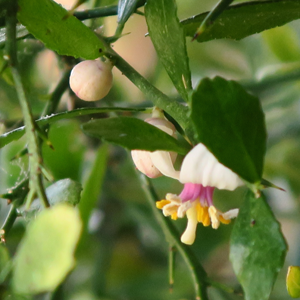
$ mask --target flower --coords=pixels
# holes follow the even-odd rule
[[[205,227],[210,225],[215,229],[219,228],[220,223],[229,224],[231,219],[236,217],[238,213],[238,209],[230,210],[224,214],[216,208],[213,203],[213,193],[215,188],[222,189],[233,190],[244,183],[232,170],[219,163],[216,158],[204,145],[200,143],[193,148],[186,156],[183,161],[179,178],[180,182],[184,184],[184,188],[179,195],[171,194],[167,194],[166,199],[156,202],[157,208],[162,209],[164,216],[171,216],[172,219],[183,218],[186,214],[188,221],[187,226],[181,237],[183,243],[191,245],[195,240],[197,224],[202,223]]]
[[[131,153],[132,158],[135,165],[138,170],[147,176],[151,178],[156,178],[163,175],[179,180],[179,171],[175,170],[173,165],[177,157],[177,153],[173,152],[161,151],[156,151],[152,152],[140,150],[132,150]],[[173,124],[167,120],[163,116],[158,109],[154,109],[153,113],[153,117],[144,121],[156,127],[170,135],[176,138],[176,130]]]

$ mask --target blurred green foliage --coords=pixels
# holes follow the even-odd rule
[[[128,152],[117,146],[109,145],[105,177],[96,177],[100,184],[92,186],[91,200],[94,204],[88,226],[88,234],[76,255],[76,267],[54,293],[25,298],[15,295],[15,299],[68,299],[72,300],[139,299],[194,299],[194,290],[189,271],[180,255],[176,252],[174,285],[170,293],[168,281],[168,244],[145,199],[144,193]],[[299,137],[300,127],[299,76],[289,81],[285,80],[291,72],[299,71],[300,35],[300,24],[298,20],[284,26],[250,36],[240,41],[226,40],[214,40],[204,43],[186,41],[193,86],[202,78],[220,76],[238,81],[260,99],[266,118],[268,137],[263,177],[283,187],[286,191],[266,191],[266,198],[280,223],[289,247],[286,263],[275,286],[271,299],[287,299],[288,295],[285,289],[285,277],[287,266],[300,264],[299,216],[300,178],[300,148]],[[86,184],[93,182],[97,160],[96,153],[103,143],[82,133],[80,125],[92,118],[83,116],[72,120],[59,121],[49,128],[49,138],[55,150],[44,144],[42,149],[44,164],[56,181],[67,178]],[[42,43],[30,37],[18,42],[18,55],[22,76],[35,119],[42,114],[44,107],[66,66],[65,57],[59,57],[46,49]],[[215,230],[198,226],[196,241],[191,247],[211,278],[236,289],[237,293],[228,293],[214,287],[209,288],[209,295],[213,300],[232,299],[242,299],[239,285],[229,261],[229,241],[233,224]],[[69,108],[105,106],[105,102],[113,106],[121,104],[148,107],[150,102],[142,96],[136,94],[136,90],[116,72],[115,84],[108,96],[100,103],[87,103],[77,99],[68,89],[60,104],[59,111],[64,111]],[[3,194],[22,180],[27,174],[27,155],[10,160],[24,149],[26,142],[24,137],[0,149],[0,193]],[[4,69],[0,77],[0,131],[9,131],[22,125],[22,115],[8,69]],[[147,77],[166,94],[177,97],[176,91],[161,64],[152,52],[153,58],[137,54],[130,63],[145,64],[148,71]],[[246,189],[242,187],[233,192],[216,190],[215,201],[220,209],[227,210],[233,207],[240,207]],[[216,1],[206,2],[178,0],[178,14],[180,19],[201,13],[212,8]],[[20,217],[7,237],[6,245],[11,257],[15,254],[16,249],[24,234],[25,223]],[[182,186],[179,182],[165,177],[151,180],[161,200],[167,192],[180,193]],[[0,298],[9,300],[9,286],[6,280],[2,280],[8,253],[0,247]],[[118,25],[109,17],[89,21],[92,29],[104,23],[104,33],[108,33],[109,27]],[[117,5],[117,1],[99,1],[87,1],[86,8],[105,5]],[[135,15],[128,20],[136,30],[145,21],[142,16]],[[5,201],[1,199],[0,220],[4,223],[9,207]],[[182,232],[186,224],[186,220],[178,220],[173,224]],[[133,52],[135,47],[144,43],[147,38],[140,37],[128,52]],[[150,115],[123,112],[124,116],[131,115],[144,119]],[[129,35],[122,37],[115,45],[133,35],[134,31]],[[113,112],[95,117],[115,116]],[[87,202],[90,194],[85,191],[85,198]],[[1,55],[0,68],[5,62]],[[123,32],[128,33],[126,24]]]

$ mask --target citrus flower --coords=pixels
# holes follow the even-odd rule
[[[151,178],[156,178],[163,175],[179,180],[179,171],[175,170],[173,165],[177,157],[177,153],[173,152],[161,151],[156,151],[152,152],[141,150],[132,150],[131,153],[132,158],[135,165],[138,170],[147,176]],[[164,118],[160,111],[156,108],[155,108],[152,115],[154,117],[144,120],[148,123],[156,127],[170,135],[176,138],[176,130],[173,124]]]
[[[183,218],[186,214],[188,221],[187,226],[181,237],[182,242],[190,245],[194,243],[198,223],[202,223],[205,226],[211,226],[215,229],[219,228],[220,223],[229,224],[231,219],[236,217],[238,213],[238,209],[234,209],[224,213],[218,210],[213,203],[213,193],[215,188],[221,189],[232,190],[236,189],[238,186],[243,185],[243,181],[233,171],[221,164],[211,152],[204,145],[200,143],[193,148],[186,156],[183,161],[179,177],[179,181],[185,185],[180,195],[171,194],[167,194],[165,199],[157,202],[156,205],[161,210],[165,216],[171,216],[172,219]]]

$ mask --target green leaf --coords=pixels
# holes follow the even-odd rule
[[[216,39],[222,39],[224,38],[238,40],[259,32],[279,26],[300,18],[300,0],[271,0],[269,1],[252,1],[231,6],[225,11],[222,14],[209,29],[197,37],[197,42],[203,42]],[[197,29],[208,14],[207,12],[181,21],[185,31],[186,36],[193,36]]]
[[[290,266],[288,269],[288,271],[286,281],[287,289],[290,296],[294,298],[300,298],[300,267],[298,266]]]
[[[92,167],[88,178],[84,185],[84,189],[82,195],[81,202],[79,206],[81,217],[83,223],[83,227],[87,227],[88,222],[91,212],[95,207],[98,199],[105,173],[108,154],[108,145],[104,143],[99,149],[96,155],[95,160],[91,167]]]
[[[189,145],[181,143],[171,136],[159,129],[139,119],[126,117],[120,117],[118,118],[112,118],[93,120],[82,125],[83,131],[87,134],[94,137],[99,138],[126,148],[130,150],[146,150],[150,151],[163,150],[176,152],[182,154],[186,154],[190,149]]]
[[[76,18],[73,16],[69,15],[67,11],[55,2],[50,0],[19,0],[18,3],[19,8],[18,13],[18,18],[21,23],[26,26],[27,30],[37,38],[43,42],[45,46],[61,55],[73,56],[76,58],[81,57],[85,59],[95,59],[101,55],[101,52],[104,52],[104,45],[94,33]]]
[[[204,144],[216,157],[220,162],[232,170],[245,180],[251,183],[255,183],[260,182],[262,174],[264,156],[266,147],[266,131],[263,112],[258,98],[247,93],[241,85],[234,81],[228,81],[219,77],[212,79],[206,78],[202,80],[192,95],[192,108],[191,117],[198,135],[198,141]]]
[[[52,114],[51,116],[47,116],[43,117],[36,121],[39,126],[42,126],[47,124],[51,124],[60,120],[69,119],[80,116],[99,113],[115,111],[125,111],[134,112],[145,111],[145,108],[132,108],[110,107],[104,107],[102,108],[82,108],[71,111],[61,112],[63,113]],[[0,135],[0,148],[1,148],[13,141],[17,140],[23,136],[25,132],[25,125],[16,129],[6,133]]]
[[[257,199],[250,191],[246,194],[245,201],[241,208],[232,232],[230,250],[230,259],[233,265],[233,268],[244,290],[246,300],[268,300],[275,280],[279,271],[283,265],[287,248],[284,238],[281,232],[280,225],[275,218],[266,201],[264,195]]]
[[[82,185],[78,182],[72,180],[68,178],[68,179],[59,180],[50,186],[46,189],[46,194],[49,202],[51,206],[61,203],[66,203],[74,206],[78,204],[80,200],[80,196],[82,189]],[[41,205],[41,201],[37,198],[31,205],[28,211],[20,209],[21,214],[28,220],[32,220],[32,219],[36,218],[37,214],[45,208]]]
[[[149,32],[152,41],[159,57],[167,72],[176,88],[184,100],[188,101],[188,93],[191,88],[191,77],[186,47],[186,42],[183,30],[177,16],[177,8],[174,0],[149,0],[145,6],[145,14]]]
[[[78,213],[74,208],[63,203],[52,208],[45,210],[39,214],[35,220],[29,224],[26,233],[17,250],[15,258],[15,263],[12,280],[12,286],[14,291],[21,294],[35,294],[55,290],[74,266],[74,251],[80,235],[81,227],[81,222]]]

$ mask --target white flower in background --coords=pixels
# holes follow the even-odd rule
[[[234,209],[224,213],[218,210],[213,204],[213,196],[214,188],[233,190],[244,183],[233,171],[221,164],[209,150],[202,144],[198,144],[187,154],[183,161],[179,178],[180,182],[185,185],[180,195],[171,194],[167,194],[165,200],[157,201],[157,208],[162,209],[164,216],[171,216],[172,219],[182,218],[186,215],[188,219],[187,227],[181,237],[181,241],[186,244],[193,244],[195,239],[197,223],[201,222],[205,227],[211,225],[215,229],[219,228],[220,223],[229,224],[231,219],[236,217],[238,213],[238,209]]]
[[[141,172],[147,176],[151,178],[156,178],[163,175],[179,180],[179,171],[175,170],[173,165],[177,157],[177,153],[173,152],[161,151],[156,151],[152,152],[140,150],[132,150],[131,153],[133,161],[137,169]],[[176,138],[176,130],[173,124],[164,118],[162,114],[159,110],[155,108],[153,112],[153,117],[144,121],[156,127],[170,135]]]
[[[112,68],[113,67],[110,61],[92,60],[87,60],[81,62],[74,66],[71,72],[69,81],[70,87],[77,96],[79,98],[86,101],[94,101],[99,100],[105,97],[111,89],[113,81]]]

